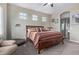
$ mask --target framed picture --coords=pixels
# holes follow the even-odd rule
[[[72,23],[75,24],[79,24],[79,14],[76,14],[72,16]]]
[[[58,23],[58,19],[52,19],[52,22],[57,23]]]

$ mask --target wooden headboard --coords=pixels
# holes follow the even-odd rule
[[[44,26],[38,26],[26,25],[26,28],[29,28],[27,27],[32,28],[36,28],[40,27],[44,28]]]
[[[26,25],[26,30],[27,32],[28,28],[44,28],[44,26],[38,26]]]

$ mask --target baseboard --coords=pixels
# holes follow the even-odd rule
[[[77,43],[79,43],[79,41],[71,40],[70,41]]]

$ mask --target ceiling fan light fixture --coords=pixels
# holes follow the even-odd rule
[[[49,5],[51,6],[52,7],[53,7],[53,3]]]

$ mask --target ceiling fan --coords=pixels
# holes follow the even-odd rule
[[[48,4],[50,3],[44,3],[43,6],[45,6],[49,4],[52,8],[53,7],[53,3]]]

